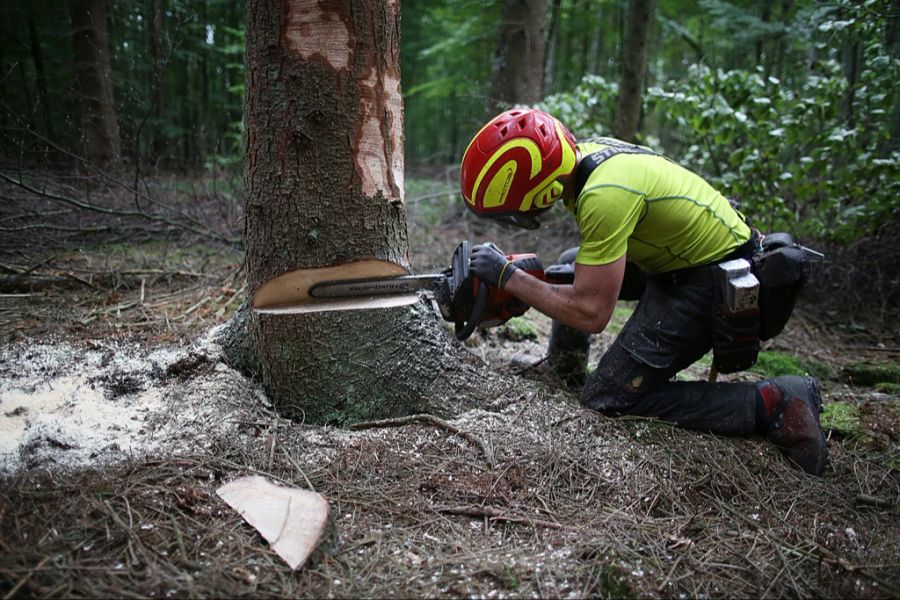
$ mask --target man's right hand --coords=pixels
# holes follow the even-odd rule
[[[470,270],[482,281],[502,289],[517,268],[493,243],[474,245],[470,261]]]

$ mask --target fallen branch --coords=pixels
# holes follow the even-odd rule
[[[212,279],[212,275],[181,270],[139,270],[103,272],[77,271],[82,275],[87,275],[88,279],[71,271],[57,271],[61,274],[50,274],[42,275],[25,272],[18,273],[12,268],[0,266],[10,274],[0,274],[0,293],[14,293],[39,291],[54,287],[59,288],[66,288],[89,287],[96,289],[105,288],[113,288],[123,285],[130,287],[136,287],[146,282],[144,276],[165,277],[180,277],[202,279]]]
[[[0,179],[18,187],[36,196],[64,204],[82,210],[90,211],[102,214],[122,217],[137,218],[178,228],[205,237],[215,239],[233,246],[239,244],[239,240],[227,237],[211,229],[196,219],[178,210],[159,202],[153,203],[182,219],[181,221],[169,219],[161,215],[151,214],[141,211],[108,208],[44,190],[38,189],[24,181],[21,177],[17,179],[0,172]]]
[[[96,287],[80,278],[73,276],[35,275],[26,275],[0,275],[0,292],[7,293],[24,293],[44,290],[53,287],[71,288],[87,286],[92,287]]]
[[[524,517],[509,516],[497,509],[491,507],[464,506],[460,507],[439,507],[435,509],[438,513],[460,516],[464,516],[476,518],[486,518],[497,521],[532,525],[556,529],[561,529],[563,525],[556,522],[539,519],[531,519]]]
[[[881,498],[865,494],[858,494],[855,499],[857,504],[862,505],[880,508],[885,508],[890,509],[895,507],[895,503],[889,499]]]
[[[424,414],[417,414],[408,416],[390,419],[379,420],[364,422],[351,425],[350,430],[359,430],[386,427],[394,427],[403,426],[415,423],[427,423],[443,429],[468,441],[478,447],[485,458],[487,463],[490,468],[494,467],[493,454],[487,446],[484,441],[470,433],[460,429],[446,421],[432,415]]]

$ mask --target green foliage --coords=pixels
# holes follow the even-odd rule
[[[124,159],[130,162],[139,160],[146,170],[148,164],[182,167],[208,167],[232,166],[240,159],[243,75],[243,3],[229,0],[161,0],[158,29],[154,27],[153,3],[142,0],[122,0],[107,3],[106,19],[114,101]],[[72,35],[67,4],[48,0],[9,0],[0,29],[0,65],[4,78],[0,108],[0,120],[5,128],[11,125],[24,134],[4,139],[26,149],[37,142],[64,150],[75,149],[80,127],[72,85]],[[0,149],[8,152],[11,146],[3,144]]]
[[[888,148],[889,132],[877,116],[884,114],[893,78],[898,74],[897,61],[856,94],[862,108],[870,108],[851,125],[839,109],[848,91],[836,61],[822,63],[823,74],[812,74],[800,89],[792,90],[773,77],[764,77],[760,71],[714,71],[703,66],[693,70],[693,79],[672,83],[670,90],[650,89],[650,101],[672,128],[671,137],[681,149],[679,160],[707,176],[712,184],[726,191],[759,226],[767,230],[789,229],[801,235],[824,235],[845,240],[864,233],[891,216],[897,217],[896,193],[900,190],[900,151]]]
[[[618,84],[596,75],[588,75],[570,92],[563,92],[548,97],[537,106],[556,116],[563,122],[581,139],[608,134],[612,123],[618,90]]]
[[[207,170],[238,165],[242,155],[241,133],[243,82],[243,4],[224,0],[161,0],[160,31],[155,35],[152,24],[153,16],[150,3],[130,0],[110,4],[110,42],[115,89],[116,106],[125,152],[168,165],[204,166]]]
[[[490,84],[491,64],[489,58],[494,51],[500,3],[496,0],[443,0],[436,2],[411,2],[402,5],[401,62],[405,119],[406,154],[418,162],[451,163],[457,161],[469,140],[484,119],[484,94]]]
[[[767,230],[787,229],[799,235],[851,240],[900,215],[896,199],[900,186],[900,151],[897,146],[897,119],[890,120],[898,97],[893,85],[900,75],[900,62],[885,43],[886,16],[871,9],[876,4],[885,9],[885,2],[867,2],[865,7],[843,0],[801,14],[810,20],[807,47],[817,58],[809,69],[788,80],[765,74],[765,67],[725,70],[698,63],[690,67],[685,77],[650,88],[645,98],[645,140],[652,144],[654,130],[668,152],[731,197],[758,227]],[[541,106],[559,116],[581,139],[609,131],[618,86],[601,77],[586,76],[574,90],[548,97]],[[774,27],[745,14],[747,35],[754,39],[784,35],[790,29],[803,41],[798,24]],[[734,22],[727,17],[743,10],[721,1],[702,2],[719,26]],[[860,57],[849,80],[846,64],[842,64],[842,48],[856,49]]]

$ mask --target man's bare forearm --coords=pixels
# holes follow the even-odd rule
[[[577,329],[590,333],[599,333],[605,328],[611,315],[613,306],[608,306],[607,299],[601,298],[599,293],[591,294],[578,289],[573,285],[563,285],[544,282],[518,269],[511,277],[504,289],[539,311],[554,319]]]

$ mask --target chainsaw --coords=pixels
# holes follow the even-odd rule
[[[494,327],[526,312],[531,307],[511,294],[479,280],[470,270],[470,246],[465,240],[456,247],[449,267],[440,273],[416,275],[409,274],[400,265],[386,261],[369,259],[332,267],[298,270],[279,276],[261,286],[254,295],[250,305],[256,312],[297,314],[305,312],[399,306],[416,302],[423,292],[432,296],[445,320],[454,323],[456,338],[463,342],[478,328]],[[516,267],[542,280],[566,283],[566,274],[551,269],[548,277],[539,258],[532,253],[506,255]]]

